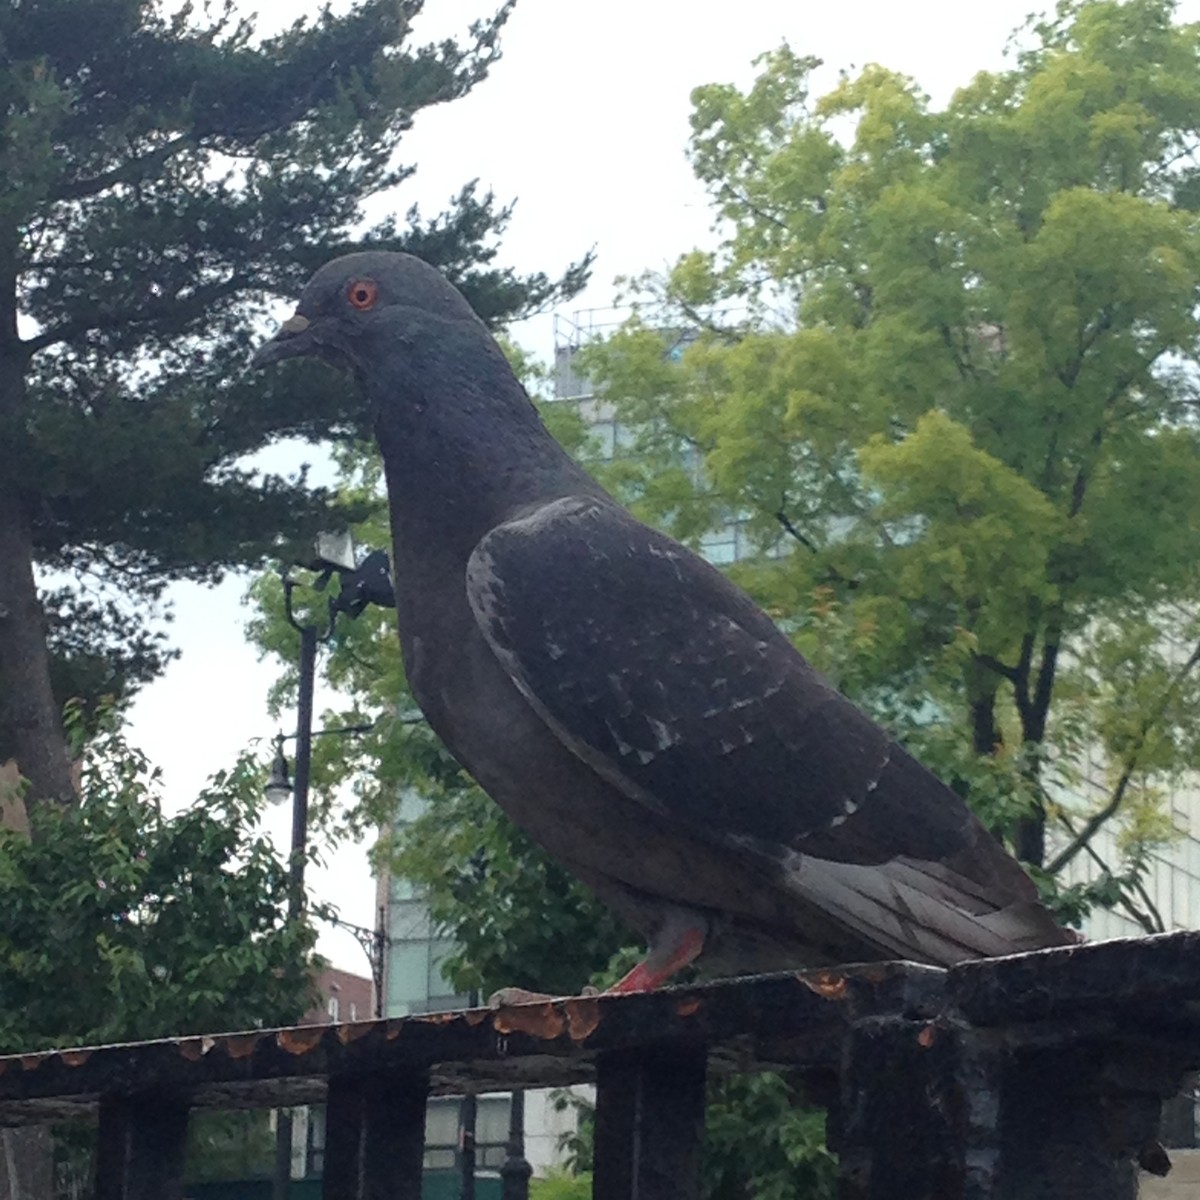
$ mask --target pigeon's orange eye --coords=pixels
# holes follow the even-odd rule
[[[371,280],[364,279],[353,281],[348,287],[348,298],[351,305],[357,309],[365,311],[373,307],[378,297],[378,288],[376,283]]]

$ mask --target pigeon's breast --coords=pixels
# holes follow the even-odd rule
[[[791,907],[769,882],[770,864],[757,864],[692,838],[688,833],[613,787],[560,741],[519,692],[470,618],[457,621],[451,607],[444,605],[403,632],[402,640],[412,693],[433,728],[461,764],[500,807],[539,844],[642,930],[655,922],[659,904],[742,911],[755,920],[787,927],[791,922],[780,907]]]

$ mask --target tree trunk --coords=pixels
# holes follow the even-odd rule
[[[996,693],[994,689],[986,694],[971,698],[970,707],[973,749],[979,756],[993,756],[999,751],[1003,743],[1002,736],[996,721],[995,712]]]
[[[0,766],[13,762],[28,786],[24,797],[26,808],[39,801],[73,802],[77,800],[59,708],[53,696],[44,615],[34,579],[34,549],[31,525],[15,475],[25,441],[27,357],[19,337],[17,295],[19,230],[14,222],[0,227],[0,445],[7,460],[7,471],[0,464]]]
[[[1033,783],[1038,783],[1056,674],[1061,636],[1061,618],[1047,620],[1039,669],[1031,696],[1026,683],[1024,699],[1018,703],[1022,726],[1022,739],[1028,753],[1028,771]],[[1046,864],[1046,814],[1044,806],[1039,802],[1032,813],[1017,824],[1014,838],[1016,855],[1021,861],[1040,867]]]
[[[980,756],[995,756],[1003,747],[1003,735],[996,717],[996,702],[998,676],[981,662],[973,660],[967,672],[966,681],[973,750]],[[1018,821],[1012,832],[1015,856],[1023,862],[1039,866],[1045,862],[1045,813],[1039,804],[1033,813]],[[1039,741],[1044,738],[1046,713],[1050,693],[1048,688],[1039,697],[1043,704],[1036,712],[1018,696],[1018,704],[1022,717],[1022,730],[1026,744],[1034,733]],[[1030,760],[1035,774],[1038,768],[1039,755],[1033,755]],[[1051,661],[1049,677],[1052,681],[1054,665]],[[1026,685],[1018,682],[1015,686],[1019,689]]]
[[[1014,846],[1016,857],[1023,862],[1036,866],[1044,866],[1046,853],[1045,820],[1045,812],[1039,807],[1038,811],[1017,823],[1014,836]]]
[[[77,800],[60,713],[52,692],[43,610],[37,594],[33,571],[33,548],[30,530],[18,495],[0,485],[0,762],[12,759],[28,784],[26,804],[49,800],[69,803]]]

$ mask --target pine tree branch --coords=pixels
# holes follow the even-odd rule
[[[251,279],[242,275],[235,276],[197,289],[185,298],[156,298],[152,304],[119,311],[97,309],[70,318],[22,341],[22,351],[27,358],[53,345],[71,341],[85,333],[137,326],[173,326],[183,324],[203,316],[214,302],[251,287]]]
[[[119,166],[95,176],[65,183],[58,191],[54,199],[62,201],[73,201],[96,195],[122,183],[135,183],[150,177],[151,173],[156,173],[172,156],[189,145],[198,144],[192,133],[177,136],[145,155],[127,160]]]

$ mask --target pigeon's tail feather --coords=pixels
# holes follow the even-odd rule
[[[937,864],[898,859],[879,865],[844,863],[798,854],[785,863],[785,887],[807,904],[822,910],[833,922],[882,956],[947,966],[970,959],[999,956],[1072,943],[1074,936],[1057,925],[1049,913],[1034,899],[1009,897],[1007,903],[988,903],[977,885]]]

